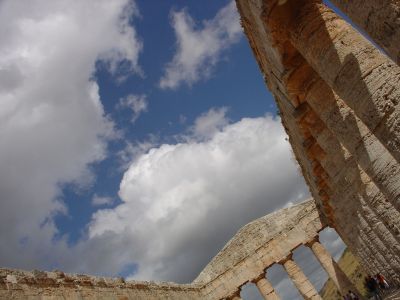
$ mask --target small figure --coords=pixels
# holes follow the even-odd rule
[[[378,300],[382,300],[382,298],[379,293],[378,288],[378,284],[377,282],[372,276],[368,275],[365,279],[365,284],[370,293],[374,296],[374,299]]]
[[[389,289],[389,287],[390,287],[385,278],[381,273],[377,273],[376,277],[378,281],[379,285],[381,289]]]

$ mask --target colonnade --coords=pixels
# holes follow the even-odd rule
[[[267,270],[276,264],[280,264],[286,271],[289,277],[305,299],[321,299],[314,287],[292,257],[293,251],[303,245],[309,247],[315,256],[339,290],[343,294],[350,290],[356,291],[352,284],[327,251],[318,240],[319,233],[328,226],[318,210],[316,203],[312,198],[301,203],[271,213],[255,220],[242,227],[208,264],[191,284],[183,284],[125,281],[121,279],[102,278],[83,275],[65,274],[59,271],[53,272],[31,272],[16,270],[0,269],[0,298],[7,298],[25,299],[29,296],[53,295],[55,299],[87,297],[107,298],[111,295],[119,295],[123,297],[137,299],[206,299],[210,300],[227,299],[240,299],[241,288],[251,281],[256,285],[264,299],[280,299],[278,295],[266,277]]]
[[[267,85],[275,97],[282,121],[304,177],[316,202],[321,215],[331,227],[335,228],[342,239],[355,255],[359,257],[364,268],[372,274],[380,272],[392,281],[400,283],[400,77],[398,61],[400,46],[400,27],[400,16],[392,11],[400,11],[400,4],[393,0],[332,0],[386,51],[386,55],[320,0],[237,0],[242,23]],[[366,14],[370,17],[367,21],[359,17]],[[317,246],[313,246],[314,253],[322,250]]]
[[[340,293],[344,295],[350,290],[359,294],[359,293],[353,284],[321,243],[319,241],[317,237],[304,245],[309,247],[321,265],[335,285]],[[301,269],[294,260],[291,253],[289,255],[277,263],[282,265],[291,281],[298,290],[301,296],[305,299],[318,300],[323,300],[316,289]],[[249,281],[254,283],[264,300],[279,300],[280,298],[273,286],[266,276],[269,266],[256,278]],[[232,300],[238,300],[242,299],[240,295],[241,287],[238,287],[232,294],[232,295],[223,299]]]

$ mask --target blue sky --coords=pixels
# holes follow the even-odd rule
[[[8,0],[0,2],[0,138],[2,145],[0,156],[0,265],[7,267],[30,269],[61,269],[66,271],[112,276],[120,275],[132,279],[148,279],[187,282],[193,280],[205,265],[241,226],[272,211],[306,199],[309,193],[290,148],[272,97],[265,87],[261,74],[242,31],[234,3],[227,1],[168,1],[90,0],[86,1],[54,0],[19,1]],[[335,234],[330,231],[325,239],[329,249],[337,256],[344,247]],[[283,293],[289,284],[281,270],[276,277]],[[313,266],[308,272],[313,273],[315,283],[320,286],[326,276],[320,276]],[[289,293],[287,299],[299,297]]]
[[[82,233],[82,229],[90,220],[93,209],[91,202],[94,193],[106,197],[111,197],[118,203],[118,190],[122,172],[118,168],[118,157],[114,154],[123,149],[127,142],[145,141],[151,135],[157,136],[157,143],[177,142],[174,136],[185,132],[198,116],[212,108],[228,107],[227,116],[231,122],[236,122],[245,117],[260,117],[268,113],[276,115],[276,107],[271,95],[267,92],[257,64],[252,55],[246,39],[242,33],[237,42],[221,53],[219,60],[209,76],[190,85],[184,84],[178,89],[160,89],[159,84],[164,68],[174,55],[176,48],[176,38],[171,23],[171,12],[185,10],[194,20],[198,29],[202,28],[201,21],[213,18],[220,9],[230,1],[217,1],[204,5],[196,1],[177,1],[173,3],[162,2],[136,1],[141,17],[130,20],[144,45],[144,49],[139,59],[139,63],[145,76],[131,76],[122,82],[112,76],[100,63],[95,74],[100,87],[100,95],[106,113],[112,116],[118,127],[125,131],[125,136],[109,144],[111,155],[101,162],[92,166],[97,178],[94,187],[77,193],[74,187],[65,187],[64,194],[70,214],[58,216],[57,223],[61,233],[67,232],[73,243]],[[148,109],[132,124],[130,111],[115,108],[118,100],[129,94],[145,95],[148,102]]]
[[[171,12],[185,10],[196,22],[196,27],[202,29],[201,20],[213,18],[220,8],[227,5],[228,1],[216,1],[204,6],[197,1],[179,1],[173,4],[164,2],[158,3],[146,1],[137,1],[141,17],[131,20],[144,44],[144,49],[139,59],[139,63],[144,72],[143,76],[131,76],[121,83],[100,65],[95,74],[100,87],[100,95],[106,114],[111,115],[117,126],[125,131],[123,138],[113,141],[110,145],[110,157],[92,166],[97,178],[94,185],[78,193],[74,187],[65,188],[64,193],[70,214],[58,216],[57,221],[60,234],[67,232],[71,241],[75,241],[81,234],[84,227],[90,220],[93,209],[91,202],[94,193],[106,197],[111,197],[118,203],[118,190],[122,172],[118,166],[119,162],[116,152],[123,150],[127,142],[146,141],[151,134],[157,137],[157,143],[176,142],[174,136],[183,133],[196,117],[214,107],[228,107],[227,116],[231,122],[236,122],[245,117],[260,117],[268,113],[276,115],[276,108],[271,96],[267,91],[244,34],[240,34],[238,41],[220,55],[219,60],[208,77],[190,85],[184,84],[178,89],[162,89],[158,86],[165,66],[172,58],[176,49],[174,30],[171,26]],[[129,94],[146,95],[148,109],[132,124],[130,111],[115,108],[119,100]]]

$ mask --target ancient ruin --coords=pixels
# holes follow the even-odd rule
[[[325,4],[317,0],[237,0],[242,24],[267,86],[274,96],[280,111],[281,118],[302,171],[314,199],[260,218],[243,227],[206,267],[192,284],[185,285],[166,283],[126,282],[122,279],[111,279],[79,275],[71,275],[60,272],[29,272],[1,269],[0,274],[0,299],[240,299],[240,289],[245,283],[254,282],[265,299],[280,299],[264,274],[274,264],[281,263],[304,299],[321,299],[316,290],[292,258],[291,252],[302,244],[309,247],[340,291],[356,290],[318,240],[318,234],[326,225],[335,229],[349,248],[360,260],[364,268],[370,272],[380,271],[392,282],[400,283],[400,164],[400,83],[400,3],[396,0],[331,0],[367,35],[367,39]]]
[[[398,162],[400,155],[399,105],[400,93],[400,67],[321,1],[311,0],[287,1],[237,1],[244,28],[267,84],[274,96],[279,107],[283,124],[289,136],[292,147],[319,210],[329,226],[335,229],[347,245],[360,259],[364,267],[369,271],[380,270],[393,281],[399,281],[399,220],[400,166]],[[333,1],[364,29],[376,43],[386,49],[392,58],[397,59],[399,47],[395,45],[400,41],[394,37],[399,33],[399,2],[389,1],[371,1],[339,1]],[[363,23],[357,18],[358,12],[362,15],[368,14],[369,19]],[[376,13],[377,5],[385,8]],[[382,27],[393,28],[383,31]],[[392,17],[395,10],[397,15]]]
[[[304,203],[269,214],[250,223],[243,227],[205,268],[192,284],[183,285],[170,283],[139,282],[131,281],[125,282],[122,278],[116,279],[95,277],[91,276],[66,274],[62,272],[42,272],[38,271],[30,272],[0,269],[0,299],[81,299],[174,299],[240,299],[240,288],[248,282],[254,282],[265,299],[280,299],[265,276],[267,269],[274,264],[281,264],[285,269],[305,299],[322,299],[316,290],[292,258],[292,251],[302,244],[310,247],[318,260],[340,290],[344,292],[350,289],[355,290],[352,284],[340,269],[327,251],[318,240],[318,234],[325,226],[313,200],[309,200]]]

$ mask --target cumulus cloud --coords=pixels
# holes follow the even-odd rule
[[[148,103],[146,95],[136,95],[130,94],[120,99],[118,104],[118,108],[127,108],[131,110],[132,112],[131,122],[134,123],[138,119],[140,115],[148,110]]]
[[[226,116],[228,109],[226,106],[221,108],[213,108],[199,116],[195,121],[195,123],[190,129],[194,138],[199,139],[206,139],[211,137],[218,131],[224,127],[230,122]]]
[[[96,194],[94,194],[92,200],[92,204],[93,206],[97,206],[110,205],[114,203],[114,199],[111,197],[104,196],[100,196]]]
[[[156,147],[159,143],[159,137],[153,134],[149,134],[144,141],[125,141],[125,147],[121,150],[117,152],[117,157],[118,157],[121,169],[124,171],[128,169],[133,160],[147,152],[152,148]]]
[[[201,26],[197,26],[195,22],[186,10],[177,11],[171,12],[172,25],[174,29],[177,41],[177,49],[172,61],[166,65],[165,72],[159,83],[160,87],[164,89],[175,89],[184,83],[190,86],[194,83],[210,76],[215,66],[220,59],[223,52],[239,40],[242,34],[239,18],[234,1],[231,1],[228,5],[222,8],[213,19],[203,21]]]
[[[132,259],[131,263],[137,263],[137,272],[133,277],[143,279],[158,279],[182,282],[190,282],[241,226],[254,219],[283,206],[289,202],[297,202],[308,197],[308,192],[303,180],[299,175],[295,162],[291,158],[290,148],[279,120],[270,116],[252,119],[245,119],[233,124],[226,124],[217,130],[206,140],[198,141],[190,139],[183,143],[161,145],[136,158],[125,173],[120,186],[120,197],[123,203],[112,209],[101,210],[96,212],[89,227],[89,240],[99,240],[112,237],[120,239],[132,247],[125,250],[124,257]],[[194,124],[199,124],[208,116],[219,115],[218,120],[223,119],[223,110],[214,109],[198,119]]]
[[[90,164],[103,160],[107,153],[107,142],[115,136],[114,124],[105,114],[100,100],[98,83],[93,79],[96,64],[99,60],[114,74],[118,74],[118,66],[122,63],[129,72],[139,72],[138,56],[142,46],[129,22],[129,18],[137,13],[134,3],[127,0],[90,0],[84,1],[72,0],[44,0],[22,1],[5,0],[0,2],[0,136],[1,143],[0,160],[0,183],[1,199],[0,222],[0,265],[27,268],[49,266],[58,246],[64,248],[63,242],[54,245],[54,236],[57,232],[53,222],[53,215],[66,210],[61,199],[61,186],[65,183],[89,182],[91,177]]]

